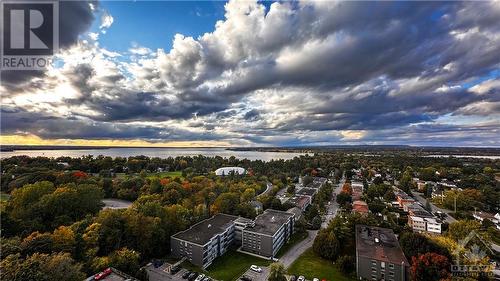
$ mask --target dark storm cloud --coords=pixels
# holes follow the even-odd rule
[[[90,7],[90,2],[97,7],[97,1],[58,1],[59,7],[59,35],[58,39],[60,49],[64,49],[69,47],[76,43],[79,35],[88,30],[94,20],[94,13]],[[43,77],[45,71],[2,71],[2,85],[12,91],[17,90],[28,80],[35,77]]]
[[[98,122],[74,118],[62,118],[41,113],[37,113],[27,112],[21,109],[2,108],[2,116],[1,120],[2,134],[22,134],[31,133],[43,138],[52,139],[65,138],[76,139],[145,139],[149,141],[182,140],[218,140],[223,138],[224,136],[216,134],[192,133],[194,132],[177,128],[168,128],[155,126],[139,125],[133,125],[120,123]]]
[[[304,132],[324,133],[334,130],[394,130],[423,122],[431,123],[445,114],[478,114],[486,104],[490,114],[499,114],[497,86],[481,94],[460,86],[500,68],[500,8],[493,2],[461,2],[323,1],[300,3],[273,3],[267,12],[261,4],[245,1],[231,1],[226,6],[226,20],[217,23],[214,32],[205,34],[196,39],[179,35],[175,36],[172,50],[167,53],[160,51],[133,66],[106,59],[119,65],[111,71],[99,71],[103,64],[83,63],[63,69],[63,75],[80,94],[64,99],[64,105],[70,107],[68,115],[77,116],[75,120],[61,122],[60,128],[47,121],[34,126],[20,121],[32,119],[24,113],[12,113],[11,131],[18,126],[45,136],[73,135],[95,137],[91,126],[99,126],[120,138],[162,138],[156,128],[125,123],[135,121],[153,122],[197,119],[189,124],[192,128],[205,129],[213,134],[217,126],[226,129],[229,133],[256,143],[305,143],[308,137],[320,143],[329,138],[340,140],[342,136],[303,135],[298,141],[289,139]],[[93,16],[87,8],[74,4],[68,17],[78,18],[76,26],[67,31],[68,45],[75,41],[77,35],[88,28]],[[24,84],[19,82],[10,85],[16,93],[42,86],[35,80]],[[83,127],[80,134],[65,127],[73,123]],[[100,48],[86,46],[98,53]]]

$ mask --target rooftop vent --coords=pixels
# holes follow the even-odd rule
[[[375,240],[375,243],[379,243],[381,241],[377,238],[373,239]]]
[[[275,222],[275,217],[273,216],[272,215],[271,222]]]
[[[208,228],[212,227],[211,226],[211,224],[208,224]]]

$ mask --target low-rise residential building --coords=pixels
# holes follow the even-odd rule
[[[418,203],[414,203],[406,206],[408,214],[408,223],[412,230],[418,232],[425,232],[433,234],[441,234],[441,227],[442,223],[435,219],[434,215],[433,215],[426,210]]]
[[[496,224],[500,223],[500,215],[498,214],[495,215],[490,213],[479,211],[478,213],[476,210],[473,214],[473,217],[477,220],[481,222],[483,222],[486,218],[495,224]]]
[[[368,205],[365,201],[357,200],[352,203],[352,210],[354,213],[367,214],[368,214],[369,210]]]
[[[433,190],[431,194],[431,198],[433,199],[437,199],[442,200],[444,199],[444,190],[440,189],[442,188],[435,187],[434,189],[433,187]]]
[[[295,217],[294,216],[295,221],[301,220],[300,219],[302,216],[303,212],[300,208],[296,207],[294,207],[289,209],[288,208],[287,213],[293,213]]]
[[[241,217],[238,217],[235,221],[234,219],[235,229],[234,244],[241,245],[242,243],[242,237],[243,229],[250,226],[250,227],[254,225],[254,221],[250,219]]]
[[[408,280],[408,272],[409,264],[404,254],[394,233],[391,229],[376,227],[372,227],[364,225],[356,225],[356,271],[358,279],[373,280],[402,281]]]
[[[313,199],[309,196],[294,196],[292,197],[285,202],[287,202],[299,208],[303,211],[305,211],[307,207],[311,204],[312,200]]]
[[[230,245],[234,242],[235,236],[235,221],[239,217],[225,214],[217,214],[210,218],[197,223],[192,226],[188,229],[174,234],[171,238],[171,252],[174,257],[184,257],[192,263],[205,269],[212,264],[213,260],[226,252]]]
[[[312,200],[317,193],[319,189],[309,188],[302,188],[296,192],[296,195],[301,196],[307,196],[311,197]]]
[[[275,256],[283,244],[285,244],[289,239],[293,232],[294,226],[294,214],[288,212],[266,209],[264,213],[256,217],[253,225],[243,229],[242,238],[242,244],[241,251],[250,253],[268,258]]]
[[[402,191],[396,191],[395,194],[397,200],[400,207],[401,208],[405,209],[405,206],[411,204],[412,204],[416,201],[406,193]]]
[[[363,193],[364,187],[363,188],[363,183],[359,182],[354,182],[354,180],[351,184],[352,193],[351,196],[353,201],[360,200]]]

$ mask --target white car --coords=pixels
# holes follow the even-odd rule
[[[313,281],[319,281],[319,279],[317,278],[313,278]]]
[[[195,280],[196,281],[200,281],[206,276],[203,274],[201,274],[198,276],[197,277]]]
[[[299,276],[297,280],[298,281],[305,281],[305,277],[303,276]]]
[[[263,270],[259,267],[255,265],[251,265],[250,269],[256,272],[261,273],[262,271]]]

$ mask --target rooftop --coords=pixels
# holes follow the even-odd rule
[[[311,188],[303,188],[296,193],[298,195],[300,195],[313,196],[317,193],[317,189]]]
[[[306,196],[302,196],[303,195],[299,196],[295,196],[291,198],[286,202],[288,202],[302,209],[304,209],[309,202],[310,202],[310,198]]]
[[[427,217],[434,217],[433,215],[423,208],[420,204],[416,203],[413,203],[407,206],[409,214],[412,216]]]
[[[257,216],[255,220],[255,225],[252,227],[248,227],[244,230],[247,230],[258,233],[269,235],[274,235],[279,229],[283,224],[287,223],[290,218],[295,214],[271,209],[266,209],[263,214]]]
[[[116,269],[111,267],[112,268],[108,268],[101,272],[91,276],[84,280],[87,281],[94,281],[96,276],[101,276],[101,279],[98,280],[113,281],[131,281],[138,280]]]
[[[176,238],[200,245],[203,245],[210,241],[210,239],[216,235],[225,231],[229,225],[233,223],[239,217],[225,214],[217,214],[212,217],[208,219],[199,222],[195,224],[188,229],[184,231],[179,232],[172,236],[172,237]]]
[[[369,211],[368,205],[365,201],[357,200],[352,203],[352,207],[354,212],[363,213],[368,213]]]
[[[391,229],[361,225],[356,225],[356,251],[359,256],[386,262],[397,264],[403,263],[408,264],[408,262],[401,249],[398,241],[394,233]]]

